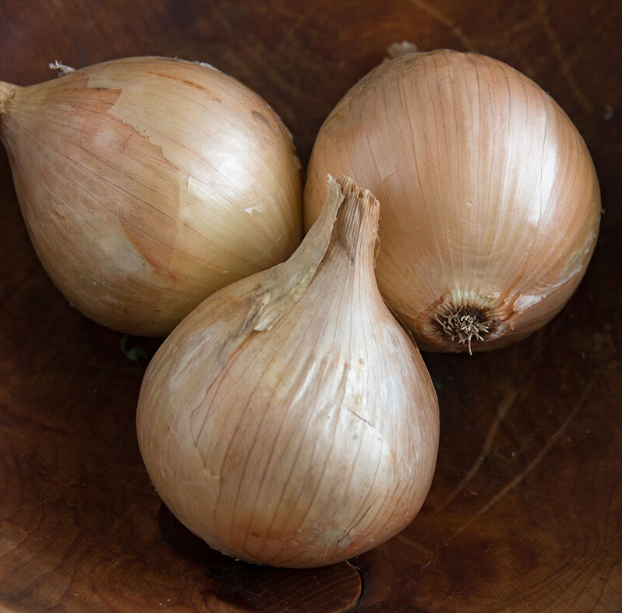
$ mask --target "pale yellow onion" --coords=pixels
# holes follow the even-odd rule
[[[383,63],[360,81],[343,98],[322,126],[312,153],[305,190],[305,220],[308,227],[317,216],[326,192],[324,179],[325,173],[347,174],[376,195],[381,204],[380,234],[382,245],[377,267],[378,284],[384,297],[413,333],[421,350],[474,351],[497,348],[523,338],[550,320],[565,304],[583,277],[597,239],[601,209],[599,189],[594,167],[583,139],[558,105],[531,80],[505,64],[482,55],[444,50],[410,54]]]
[[[436,460],[439,433],[438,406],[434,389],[418,350],[384,304],[374,278],[374,255],[379,205],[369,192],[361,192],[346,178],[338,185],[333,181],[324,211],[294,255],[285,263],[231,285],[207,299],[177,327],[161,347],[147,369],[139,397],[137,428],[141,452],[153,483],[167,506],[186,526],[213,547],[239,559],[287,567],[313,567],[340,561],[378,545],[406,526],[418,512],[430,487]]]
[[[0,136],[8,151],[20,205],[33,243],[50,277],[70,302],[92,319],[112,328],[139,335],[165,335],[204,298],[219,288],[285,260],[299,244],[301,232],[301,170],[289,133],[277,115],[262,98],[231,77],[207,65],[165,58],[140,57],[111,61],[71,72],[49,82],[22,88],[0,82]]]

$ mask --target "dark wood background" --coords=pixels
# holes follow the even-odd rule
[[[424,355],[439,388],[442,430],[438,470],[424,510],[402,534],[361,557],[326,569],[298,571],[254,567],[220,556],[186,532],[159,502],[141,462],[134,429],[135,404],[147,359],[132,362],[122,350],[123,336],[91,323],[70,307],[53,286],[37,261],[20,215],[5,154],[0,152],[0,610],[5,611],[131,612],[170,611],[330,613],[340,611],[376,613],[452,612],[611,613],[622,611],[622,442],[621,293],[622,4],[615,0],[331,0],[184,0],[37,0],[0,0],[0,80],[26,85],[53,78],[47,63],[56,60],[79,67],[122,56],[154,54],[206,61],[231,74],[264,96],[292,129],[304,165],[320,124],[343,93],[381,60],[388,44],[408,38],[424,50],[443,47],[487,53],[523,71],[557,99],[584,135],[600,176],[605,212],[598,247],[584,282],[563,312],[551,324],[522,343],[488,355]],[[158,341],[129,338],[125,348],[154,351]]]

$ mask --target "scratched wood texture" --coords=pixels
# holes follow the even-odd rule
[[[185,0],[58,0],[54,2],[5,0],[0,3],[0,80],[26,85],[52,78],[46,64],[57,59],[75,67],[118,57],[153,54],[208,61],[254,88],[271,103],[293,132],[304,165],[319,125],[343,93],[380,60],[388,44],[408,38],[425,50],[440,47],[483,52],[508,62],[534,79],[557,99],[584,135],[599,173],[606,212],[596,253],[585,280],[565,310],[551,324],[522,343],[496,353],[467,356],[425,355],[439,388],[442,434],[437,473],[425,508],[404,533],[357,559],[325,569],[300,571],[253,567],[218,555],[187,532],[161,504],[141,463],[134,432],[135,405],[146,361],[133,362],[122,353],[122,336],[87,321],[57,293],[36,259],[20,215],[5,154],[0,151],[0,611],[136,612],[171,611],[327,613],[341,611],[376,613],[452,612],[607,613],[622,611],[622,374],[621,211],[620,162],[622,151],[622,4],[612,0],[441,0],[327,1],[323,0]],[[159,341],[131,338],[125,344],[153,352]]]

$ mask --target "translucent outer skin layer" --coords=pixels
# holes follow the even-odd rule
[[[266,283],[270,270],[236,283],[210,297],[179,325],[158,351],[147,371],[140,394],[137,423],[141,452],[154,485],[168,507],[189,528],[213,547],[243,560],[288,567],[313,567],[338,562],[377,546],[406,526],[418,512],[430,487],[437,455],[439,428],[436,394],[420,354],[385,306],[372,275],[376,217],[370,216],[351,209],[336,225],[327,253],[305,291],[287,290],[299,296],[268,331],[261,325],[248,327],[249,313],[268,304],[281,285]]]
[[[558,105],[528,78],[502,63],[484,56],[442,50],[408,55],[383,63],[353,87],[339,103],[321,128],[312,154],[305,191],[305,222],[308,228],[317,215],[325,194],[325,174],[346,174],[374,193],[381,203],[380,237],[382,246],[376,272],[381,293],[413,333],[420,349],[442,351],[467,351],[467,344],[452,341],[443,334],[437,316],[465,308],[484,313],[492,322],[483,342],[474,339],[472,350],[490,350],[523,338],[549,321],[563,307],[583,277],[597,239],[601,209],[599,188],[592,161],[582,138]]]
[[[288,131],[266,102],[238,81],[206,65],[163,58],[129,58],[92,66],[39,85],[14,89],[8,97],[6,83],[0,92],[0,135],[9,153],[18,197],[34,246],[50,277],[71,303],[89,317],[111,328],[138,335],[166,335],[194,307],[219,288],[285,260],[299,244],[302,230],[300,166]]]

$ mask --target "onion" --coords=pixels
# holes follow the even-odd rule
[[[588,150],[578,131],[557,104],[528,78],[503,63],[481,55],[440,50],[428,53],[412,53],[387,61],[368,74],[345,95],[322,126],[312,153],[305,190],[305,221],[308,228],[317,217],[326,192],[324,176],[346,174],[379,197],[382,214],[380,229],[382,245],[376,272],[380,290],[397,315],[411,329],[420,348],[435,351],[479,351],[501,347],[527,336],[554,317],[572,295],[584,274],[597,240],[601,208],[598,182]]]
[[[63,67],[64,76],[49,82],[23,88],[0,82],[0,136],[8,151],[19,201],[34,247],[52,280],[73,305],[97,322],[130,334],[163,336],[207,296],[226,285],[285,260],[299,244],[301,232],[301,188],[300,165],[287,129],[265,101],[238,81],[207,65],[164,58],[139,57],[113,61],[74,71]]]
[[[420,508],[431,485],[437,454],[439,430],[438,406],[433,384],[416,347],[385,306],[374,279],[374,258],[379,204],[369,192],[361,192],[350,180],[344,179],[332,182],[322,214],[294,255],[285,263],[231,285],[208,298],[177,327],[159,349],[146,371],[138,404],[137,427],[141,453],[155,487],[168,507],[186,526],[213,547],[243,560],[287,567],[311,567],[329,564],[355,556],[381,543],[409,524]]]

